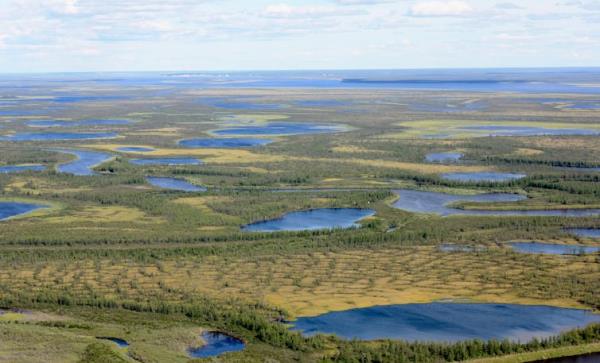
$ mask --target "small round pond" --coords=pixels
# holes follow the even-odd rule
[[[203,346],[196,348],[189,348],[188,351],[189,356],[193,358],[205,358],[217,356],[225,353],[241,351],[245,348],[245,344],[242,340],[220,332],[207,331],[200,334],[205,343]]]

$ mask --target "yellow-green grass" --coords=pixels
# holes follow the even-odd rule
[[[35,195],[40,195],[48,193],[58,194],[73,193],[92,190],[92,187],[69,187],[63,183],[56,182],[40,177],[29,177],[25,178],[17,176],[8,184],[3,188],[7,192],[14,192],[22,194]]]
[[[566,357],[586,354],[600,352],[600,343],[593,343],[591,344],[579,345],[545,350],[534,352],[515,354],[501,357],[477,359],[466,361],[470,363],[521,363],[532,362],[540,360],[562,357]]]
[[[466,299],[474,301],[549,305],[567,307],[586,308],[575,297],[555,286],[549,290],[544,288],[544,282],[550,283],[564,274],[575,273],[581,278],[594,279],[598,274],[596,256],[576,256],[568,257],[519,255],[508,250],[498,249],[482,253],[444,253],[433,247],[417,247],[322,252],[294,255],[270,255],[255,257],[192,257],[162,260],[152,263],[107,260],[66,263],[57,262],[12,264],[10,269],[0,269],[0,283],[10,284],[12,288],[33,291],[40,289],[66,289],[75,295],[85,294],[89,291],[108,297],[133,297],[148,294],[163,294],[165,301],[178,301],[181,294],[206,295],[218,298],[238,298],[249,301],[260,301],[283,308],[295,316],[315,315],[325,312],[377,305],[429,302],[441,299]]]

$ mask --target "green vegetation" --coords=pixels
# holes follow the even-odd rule
[[[515,96],[489,94],[485,98],[493,112],[465,112],[448,121],[447,116],[409,110],[411,101],[433,102],[442,94],[354,90],[322,91],[321,98],[348,100],[352,106],[306,107],[290,106],[308,96],[303,90],[228,90],[179,91],[168,98],[150,96],[143,90],[127,90],[141,101],[117,101],[109,108],[92,101],[64,111],[71,118],[125,118],[136,121],[126,126],[97,126],[119,132],[119,139],[78,142],[0,142],[0,164],[47,164],[47,171],[0,174],[0,199],[43,203],[54,207],[0,223],[0,308],[7,309],[0,316],[0,362],[188,362],[187,348],[203,344],[199,334],[207,328],[225,331],[248,342],[246,350],[218,357],[222,362],[434,362],[476,359],[481,362],[516,361],[600,350],[600,325],[522,344],[508,341],[471,341],[452,344],[392,341],[361,342],[320,335],[308,338],[289,330],[285,322],[296,317],[374,305],[429,302],[443,299],[549,305],[600,310],[600,255],[562,256],[516,254],[503,243],[514,239],[597,245],[599,241],[567,234],[564,227],[600,228],[599,218],[440,216],[409,213],[393,208],[394,189],[405,188],[468,194],[487,192],[519,193],[529,198],[519,202],[476,205],[485,209],[600,208],[600,172],[572,169],[599,166],[600,148],[596,136],[474,137],[456,131],[471,124],[598,128],[597,113],[552,109],[540,104],[522,102]],[[344,133],[277,137],[275,143],[251,149],[188,149],[177,146],[178,139],[208,136],[209,131],[234,123],[252,124],[273,121],[344,123],[352,128]],[[246,233],[239,228],[246,223],[278,217],[289,211],[328,207],[374,208],[376,215],[362,221],[360,229],[264,233]],[[100,150],[117,154],[117,158],[95,168],[97,175],[81,177],[55,172],[54,166],[72,157],[50,151],[49,146]],[[264,102],[291,105],[272,112],[223,111],[196,102],[198,98],[233,95],[260,95]],[[527,174],[526,178],[505,183],[457,183],[440,178],[442,172],[510,171]],[[207,193],[188,193],[152,188],[144,179],[149,175],[181,178],[208,187]],[[197,166],[136,166],[127,161],[134,157],[194,156],[206,162]],[[429,152],[459,151],[466,156],[460,163],[444,165],[423,162]],[[486,247],[472,252],[443,252],[437,247],[444,242]],[[14,132],[32,132],[24,123],[0,116]],[[148,153],[118,152],[120,146],[150,146],[156,149]],[[454,134],[450,139],[426,139],[421,136],[448,129]],[[124,349],[97,336],[125,338],[131,345]],[[474,208],[473,203],[460,203],[460,208]]]

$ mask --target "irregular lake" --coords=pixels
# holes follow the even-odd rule
[[[118,338],[112,337],[97,337],[97,339],[106,340],[108,340],[116,344],[121,348],[125,348],[129,346],[129,344],[126,340]]]
[[[450,342],[473,339],[507,339],[524,342],[536,338],[542,338],[558,334],[563,331],[585,326],[594,322],[600,322],[600,316],[584,310],[560,308],[547,306],[534,306],[510,304],[433,303],[415,304],[376,306],[329,313],[313,317],[303,317],[294,322],[294,328],[309,336],[319,333],[334,334],[347,339],[375,340],[380,339],[398,339],[410,341],[427,341]]]
[[[95,173],[92,169],[97,166],[112,159],[113,155],[106,153],[92,151],[88,151],[69,149],[49,149],[52,151],[69,154],[76,156],[76,160],[58,165],[57,170],[62,173],[67,173],[79,176],[85,176],[94,175]]]
[[[458,162],[464,155],[462,153],[452,152],[444,152],[440,153],[431,153],[427,154],[425,158],[427,162],[444,163]]]
[[[342,228],[360,227],[356,222],[366,217],[374,215],[374,211],[369,209],[349,208],[323,208],[303,211],[291,212],[279,218],[251,223],[242,227],[243,231],[258,232],[293,231],[314,230]]]
[[[5,136],[0,136],[0,141],[43,141],[66,140],[76,140],[93,139],[114,138],[118,136],[115,132],[104,132],[82,133],[70,133],[66,132],[64,133],[19,133],[11,135]]]
[[[146,179],[148,183],[156,187],[167,189],[183,191],[188,192],[203,192],[207,190],[205,187],[198,186],[190,183],[182,179],[173,178],[165,177],[147,177]]]
[[[48,120],[30,121],[25,124],[31,127],[44,127],[48,128],[53,127],[76,127],[91,126],[114,125],[125,125],[131,123],[127,120],[111,119],[90,119],[88,120],[67,121],[63,120]]]
[[[200,335],[206,344],[197,348],[189,348],[188,351],[189,356],[193,358],[204,358],[216,356],[224,353],[242,351],[245,347],[245,343],[241,340],[226,334],[218,332],[204,332]]]
[[[472,126],[466,126],[461,128],[462,130],[479,131],[483,131],[482,136],[545,136],[574,135],[600,135],[600,130],[586,129],[556,129],[541,127],[519,126],[489,125],[476,125]]]
[[[179,141],[179,145],[190,148],[238,148],[253,147],[265,145],[273,142],[273,140],[267,139],[243,138],[197,138],[193,139],[188,139]]]
[[[46,208],[46,206],[37,204],[18,202],[6,202],[0,201],[0,221],[8,219],[17,216],[29,213],[42,208]]]
[[[150,159],[131,159],[129,162],[136,165],[169,165],[173,166],[178,165],[198,165],[203,164],[201,160],[194,158],[152,158]]]
[[[503,182],[520,179],[527,176],[524,174],[511,173],[489,172],[466,172],[462,173],[446,173],[441,175],[442,178],[448,180],[464,182]]]
[[[201,104],[207,105],[213,107],[234,110],[277,110],[283,108],[284,106],[280,104],[264,103],[259,103],[245,100],[250,97],[238,97],[234,98],[218,97],[207,97],[197,101]]]
[[[600,238],[600,229],[584,228],[572,228],[570,229],[565,229],[566,232],[574,234],[580,237],[596,238]]]
[[[340,132],[345,131],[345,127],[339,125],[308,123],[278,122],[270,122],[266,124],[242,126],[213,131],[214,134],[219,135],[289,135],[314,134]]]
[[[523,253],[540,254],[563,255],[574,255],[595,253],[600,251],[600,247],[577,245],[556,244],[536,242],[512,242],[508,243],[515,251]]]
[[[121,147],[116,149],[117,151],[126,152],[150,152],[155,150],[154,148],[146,147]]]
[[[410,212],[421,213],[434,213],[442,216],[459,215],[474,215],[487,216],[491,215],[506,216],[562,216],[566,217],[587,216],[596,215],[600,214],[600,209],[577,209],[555,210],[488,210],[470,209],[466,210],[451,207],[451,204],[458,202],[514,202],[526,199],[526,197],[516,194],[493,193],[473,195],[459,195],[436,192],[432,192],[400,189],[402,190],[393,190],[400,198],[393,204],[393,207]]]
[[[41,171],[45,170],[46,166],[37,164],[35,165],[10,165],[0,166],[0,174],[16,173],[20,172],[29,171]]]

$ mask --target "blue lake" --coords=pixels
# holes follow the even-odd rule
[[[577,209],[555,210],[488,210],[470,209],[466,210],[452,207],[452,203],[463,202],[479,202],[483,203],[504,202],[513,202],[525,200],[526,197],[516,194],[493,193],[473,195],[459,195],[436,192],[421,191],[401,189],[393,191],[399,198],[392,206],[405,211],[416,213],[434,213],[442,216],[461,215],[465,215],[488,216],[492,215],[503,216],[555,216],[572,217],[600,215],[600,209]]]
[[[352,103],[348,101],[334,100],[298,100],[300,101],[295,101],[294,104],[301,107],[336,107],[349,105]]]
[[[576,245],[555,244],[538,242],[512,242],[508,243],[515,251],[523,253],[540,254],[563,255],[573,255],[594,253],[600,251],[600,247]]]
[[[0,221],[17,216],[29,213],[42,208],[46,208],[46,206],[37,204],[18,202],[8,202],[0,201]]]
[[[0,174],[16,173],[20,172],[29,171],[42,171],[46,169],[47,168],[43,165],[7,165],[3,166],[0,166]]]
[[[142,152],[150,152],[155,150],[154,148],[146,147],[121,147],[116,149],[118,150],[116,151],[127,152],[135,152],[133,153]]]
[[[569,229],[565,229],[566,232],[571,233],[580,237],[595,238],[600,238],[600,229],[586,228],[571,228]]]
[[[182,157],[178,158],[159,158],[137,159],[131,159],[130,163],[137,165],[169,165],[173,166],[178,165],[198,165],[203,164],[201,160],[194,158],[185,158]]]
[[[124,100],[130,98],[125,96],[103,96],[81,95],[68,95],[63,96],[58,96],[50,100],[57,103],[77,103],[81,102],[102,101],[107,101]]]
[[[77,127],[92,126],[115,125],[126,125],[130,123],[128,120],[112,119],[89,119],[87,120],[68,121],[62,120],[50,120],[28,121],[26,124],[31,127],[43,127],[47,128],[56,127]]]
[[[92,168],[112,159],[113,155],[106,153],[92,151],[88,151],[69,149],[50,149],[50,151],[64,153],[76,156],[75,160],[57,166],[57,170],[62,173],[67,173],[79,176],[85,176],[94,175],[95,173]]]
[[[459,161],[464,156],[462,153],[452,152],[443,152],[441,153],[431,153],[427,154],[425,158],[427,162],[442,163],[451,163]]]
[[[193,358],[205,358],[217,356],[229,352],[233,352],[242,351],[245,347],[245,343],[241,340],[226,334],[218,332],[204,332],[200,335],[205,342],[205,345],[197,348],[189,348],[188,351],[189,356]]]
[[[253,147],[265,145],[273,142],[273,140],[267,139],[245,138],[196,138],[192,139],[180,140],[179,145],[190,148],[240,148]]]
[[[65,132],[63,133],[19,133],[11,135],[5,136],[0,136],[0,141],[43,141],[66,140],[80,140],[91,139],[114,138],[118,136],[115,132],[103,132],[81,133],[71,133]]]
[[[213,107],[234,110],[253,110],[257,111],[262,110],[277,110],[283,108],[285,105],[269,103],[254,102],[258,100],[251,97],[236,96],[231,98],[225,97],[208,97],[200,99],[197,103]]]
[[[293,328],[309,336],[319,333],[332,334],[348,339],[376,340],[381,339],[397,339],[411,341],[426,341],[449,342],[474,339],[506,339],[525,342],[535,338],[542,338],[558,334],[563,331],[585,326],[591,323],[600,322],[600,316],[584,310],[560,308],[547,306],[535,306],[508,304],[436,303],[410,304],[367,307],[328,313],[313,317],[302,317],[294,322]]]
[[[571,128],[557,129],[541,127],[519,126],[489,125],[476,125],[472,126],[466,126],[461,128],[462,130],[475,131],[483,131],[482,136],[558,136],[563,135],[567,136],[586,135],[600,135],[600,130]]]
[[[315,134],[339,132],[345,131],[345,127],[338,125],[334,125],[311,123],[278,122],[277,122],[270,122],[265,124],[242,126],[223,129],[213,131],[214,134],[219,135],[290,135],[311,134]]]
[[[466,172],[464,173],[449,173],[441,174],[441,178],[448,180],[464,182],[503,182],[515,180],[520,179],[527,176],[524,174],[511,173],[489,172]]]
[[[205,187],[198,186],[181,179],[165,177],[147,177],[146,179],[148,183],[156,187],[164,189],[168,189],[181,191],[188,192],[203,192],[207,190]]]
[[[125,340],[120,338],[110,337],[97,337],[97,339],[106,340],[110,341],[116,344],[117,344],[117,346],[121,348],[125,348],[129,346],[129,343]]]
[[[258,232],[296,231],[359,227],[360,225],[355,223],[366,217],[374,215],[374,211],[369,209],[349,208],[325,208],[321,209],[316,209],[286,213],[286,214],[279,218],[251,223],[242,227],[243,231]]]

